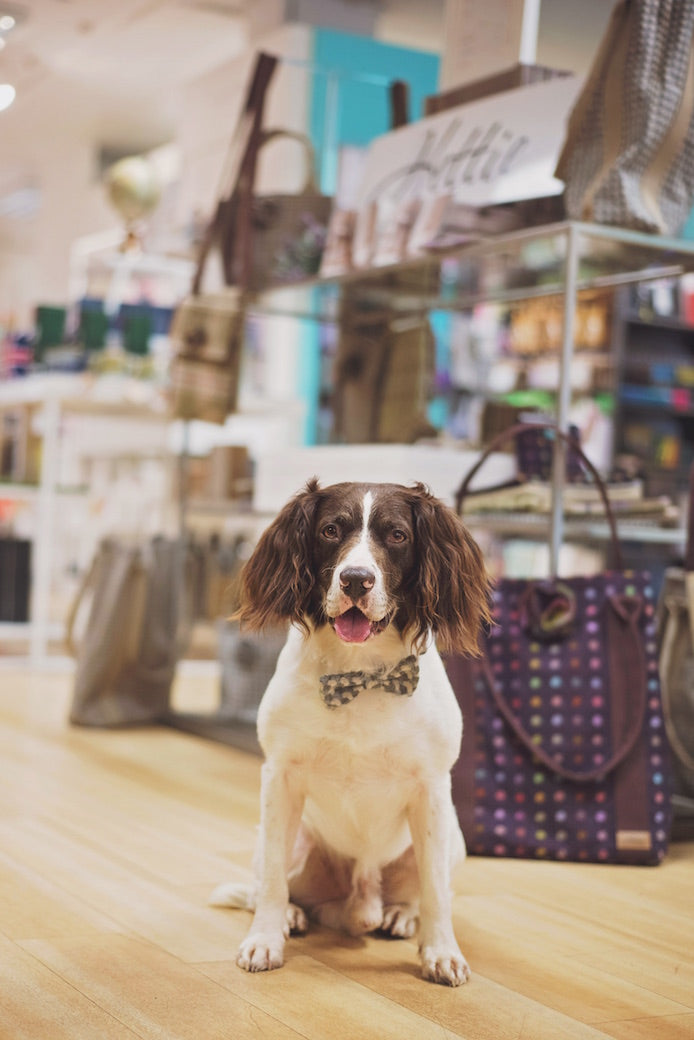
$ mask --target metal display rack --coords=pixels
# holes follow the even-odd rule
[[[565,221],[469,242],[454,249],[394,265],[354,271],[336,278],[316,279],[301,284],[272,289],[258,295],[252,307],[259,313],[291,315],[326,322],[338,322],[341,294],[347,288],[375,306],[383,303],[404,313],[421,309],[465,311],[480,303],[510,303],[559,294],[563,300],[563,328],[557,392],[556,421],[561,430],[567,431],[571,392],[570,368],[574,350],[575,316],[579,291],[605,289],[663,278],[674,278],[694,270],[694,242],[576,221]],[[555,571],[565,530],[561,504],[565,470],[564,447],[557,443],[553,467],[553,500],[550,528],[550,565]],[[665,529],[659,533],[664,544],[684,539],[682,533]],[[643,540],[643,525],[633,525],[636,539]],[[648,540],[660,540],[654,531]],[[594,537],[604,527],[595,526]]]

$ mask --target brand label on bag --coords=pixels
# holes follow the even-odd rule
[[[618,830],[616,833],[616,849],[624,851],[640,851],[650,849],[652,844],[650,832],[646,831],[624,830]]]

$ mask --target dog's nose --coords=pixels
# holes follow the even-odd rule
[[[354,601],[360,598],[374,587],[375,581],[375,574],[369,569],[362,567],[347,567],[341,571],[339,576],[340,586],[342,590],[348,597]]]

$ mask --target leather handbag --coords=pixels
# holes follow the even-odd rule
[[[565,208],[570,217],[662,234],[677,234],[689,215],[694,198],[694,4],[680,0],[618,0],[596,58],[568,122],[567,136],[555,174],[565,182]]]
[[[454,800],[470,852],[485,855],[632,864],[658,864],[668,848],[671,819],[671,774],[660,692],[655,622],[656,593],[650,573],[623,569],[615,520],[602,479],[575,442],[550,424],[537,424],[578,454],[600,491],[610,531],[614,568],[591,576],[498,580],[493,595],[493,623],[482,639],[480,659],[448,656],[447,669],[466,721],[463,750],[452,776]],[[488,455],[528,426],[519,423],[495,438],[466,477],[456,496],[460,512],[471,480]]]
[[[77,662],[69,718],[71,723],[86,726],[113,727],[162,722],[168,714],[171,688],[177,664],[188,642],[192,624],[193,558],[186,540],[156,537],[143,544],[130,544],[114,539],[103,540],[68,613],[66,638],[68,649]]]
[[[668,567],[664,576],[657,608],[657,625],[660,673],[665,724],[672,752],[674,780],[673,803],[674,816],[673,835],[691,838],[694,833],[694,466],[690,472],[687,540],[683,567]]]
[[[249,281],[250,289],[259,290],[273,285],[306,279],[318,272],[325,243],[332,205],[332,197],[320,193],[315,179],[315,154],[310,140],[305,134],[281,129],[270,129],[262,132],[258,144],[258,151],[271,143],[286,140],[297,143],[301,149],[304,165],[303,185],[297,193],[256,194],[254,185],[242,183],[240,198],[244,200],[244,192],[250,197],[251,217],[251,272]]]
[[[187,420],[196,419],[221,424],[236,410],[249,286],[251,281],[250,214],[239,202],[242,186],[253,182],[262,124],[265,96],[277,62],[276,57],[260,52],[257,57],[240,118],[232,139],[224,177],[226,183],[201,242],[190,293],[177,307],[170,330],[173,353],[170,375],[170,396],[172,417]],[[214,247],[221,252],[225,285],[216,292],[204,292],[203,283],[207,263]],[[235,224],[235,237],[232,242],[229,237],[230,220]]]

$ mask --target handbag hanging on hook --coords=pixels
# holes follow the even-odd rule
[[[221,424],[236,410],[248,293],[251,279],[251,219],[247,207],[238,205],[243,183],[253,182],[261,133],[265,96],[277,63],[277,57],[259,52],[238,125],[234,133],[224,175],[225,184],[200,246],[198,260],[189,295],[179,304],[172,321],[170,333],[174,351],[171,368],[171,406],[173,417],[188,420],[196,419]],[[203,284],[205,270],[213,248],[219,249],[223,260],[225,286],[216,292],[205,291]],[[227,233],[232,213],[237,221],[233,249]]]

